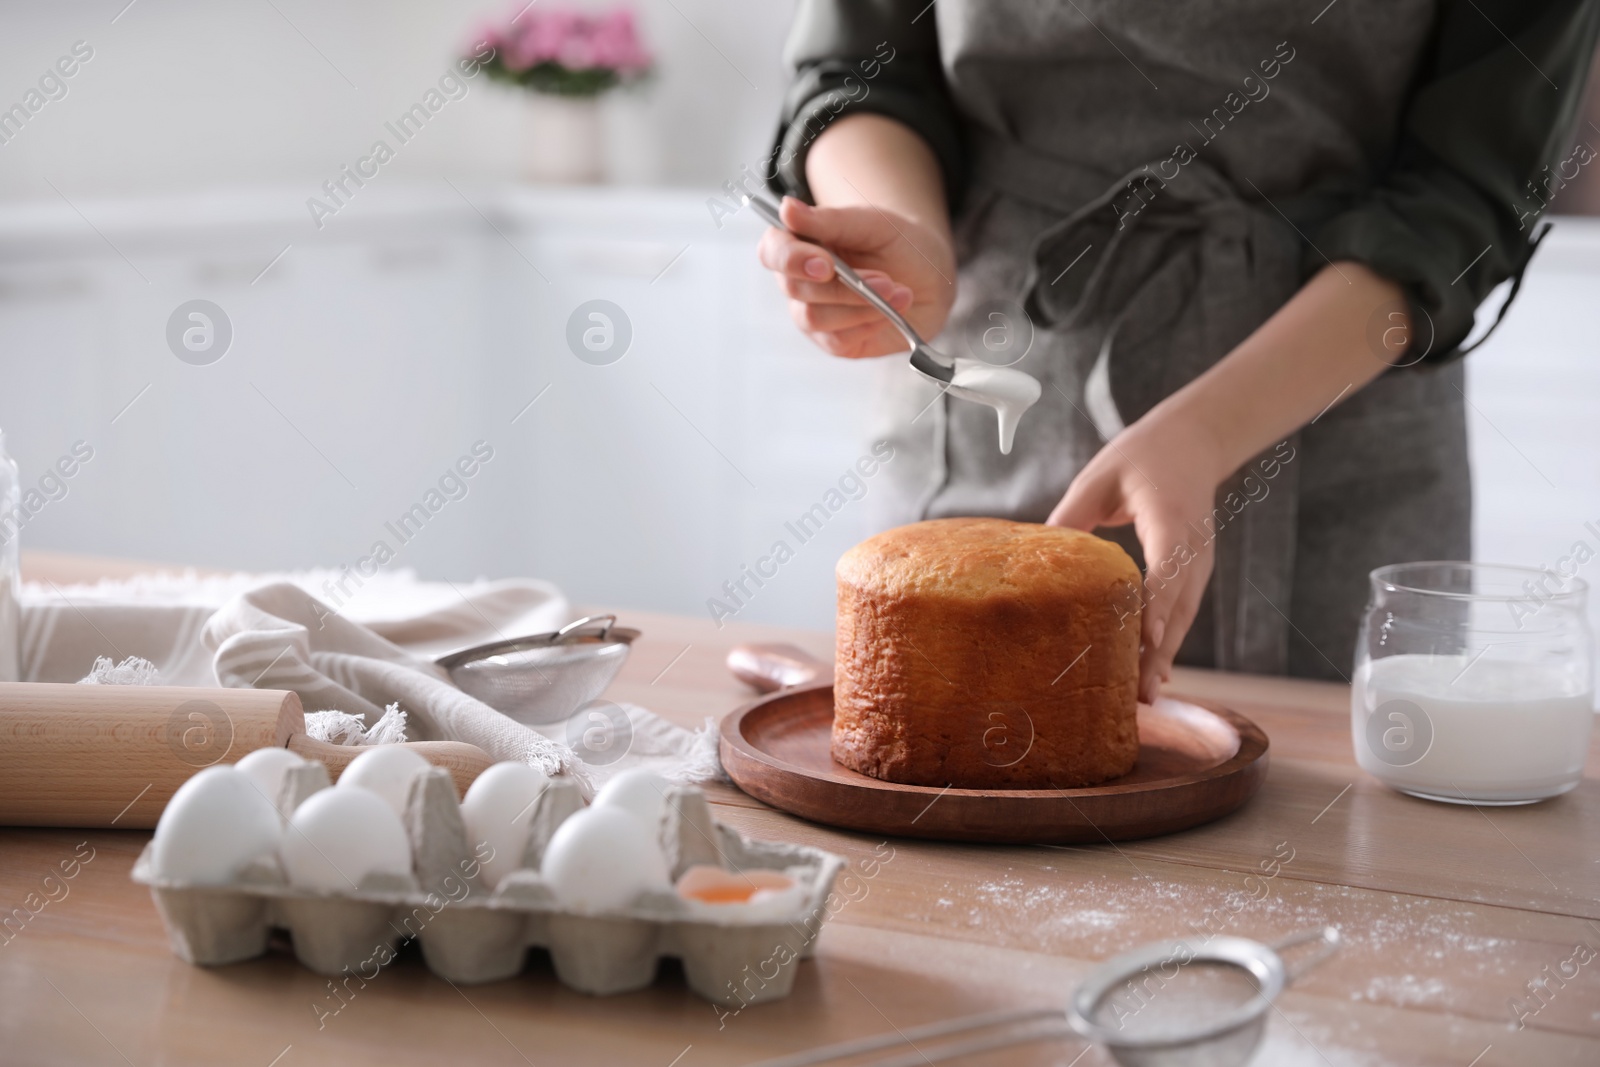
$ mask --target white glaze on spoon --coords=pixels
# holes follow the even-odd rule
[[[949,391],[960,398],[988,405],[997,411],[1000,451],[1008,455],[1012,449],[1016,429],[1022,414],[1041,398],[1041,386],[1038,380],[1026,373],[1010,367],[996,366],[977,359],[957,358]]]

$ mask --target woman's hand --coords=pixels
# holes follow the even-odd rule
[[[1104,446],[1076,477],[1048,519],[1049,524],[1086,530],[1132,523],[1145,556],[1146,580],[1142,595],[1139,699],[1153,701],[1195,616],[1213,568],[1214,552],[1207,532],[1217,486],[1232,470],[1221,443],[1201,420],[1189,418],[1182,410],[1159,406]]]
[[[1157,405],[1103,448],[1079,474],[1047,521],[1084,530],[1133,522],[1145,558],[1140,697],[1153,700],[1195,615],[1213,566],[1210,519],[1216,487],[1249,459],[1317,418],[1408,355],[1410,327],[1404,289],[1359,263],[1342,261],[1327,265],[1249,337],[1208,370]],[[1367,337],[1373,321],[1385,324],[1380,340]]]
[[[780,208],[784,224],[802,239],[774,228],[767,232],[760,245],[760,262],[776,273],[778,282],[790,300],[791,316],[802,331],[827,352],[849,358],[879,356],[908,350],[902,335],[873,307],[838,280],[824,246],[832,249],[926,338],[932,338],[943,328],[955,296],[956,266],[942,175],[931,149],[917,133],[895,120],[872,113],[848,113],[831,123],[814,141],[805,159],[806,176],[817,207],[786,197]]]
[[[831,248],[925,337],[933,337],[943,328],[956,292],[954,254],[947,232],[866,204],[816,208],[786,196],[780,210],[788,229],[817,241],[817,245],[771,227],[760,242],[760,263],[775,272],[777,281],[790,300],[791,319],[823,350],[845,358],[873,357],[908,350],[902,335],[878,310],[839,281],[829,256],[819,245]]]

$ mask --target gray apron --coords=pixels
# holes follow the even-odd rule
[[[1432,25],[1434,6],[1422,0],[1345,0],[1321,18],[1264,0],[1211,0],[1195,4],[946,0],[937,6],[943,63],[970,139],[974,181],[957,223],[958,299],[939,346],[956,354],[1015,364],[1040,379],[1044,397],[1022,422],[1012,455],[999,454],[992,411],[944,397],[902,367],[886,367],[879,431],[897,450],[876,519],[885,525],[943,516],[982,514],[1041,522],[1107,438],[1220,359],[1289,299],[1301,283],[1303,238],[1292,221],[1317,190],[1375,171],[1393,139],[1402,102]],[[1256,673],[1347,678],[1370,569],[1392,561],[1470,557],[1470,497],[1461,366],[1459,362],[1391,370],[1235,475],[1217,494],[1226,520],[1216,536],[1216,571],[1178,662]],[[1130,530],[1113,533],[1139,558]]]

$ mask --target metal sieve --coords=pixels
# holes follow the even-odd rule
[[[1071,1002],[1067,1019],[1076,1032],[1103,1046],[1122,1067],[1239,1067],[1250,1060],[1262,1038],[1269,1009],[1286,986],[1337,950],[1341,937],[1334,927],[1296,933],[1269,946],[1245,938],[1218,936],[1193,949],[1183,940],[1152,943],[1103,963],[1078,989]],[[1288,948],[1313,941],[1321,943],[1319,949],[1291,971],[1279,953]]]
[[[1152,943],[1104,963],[1079,987],[1065,1016],[1059,1009],[1039,1008],[984,1013],[849,1041],[761,1062],[757,1067],[804,1067],[849,1060],[863,1067],[917,1067],[1004,1048],[1080,1035],[1098,1043],[1123,1067],[1244,1067],[1259,1045],[1273,1000],[1293,981],[1336,951],[1341,941],[1337,928],[1326,927],[1294,934],[1271,945],[1236,937],[1213,937],[1197,950],[1181,940]],[[1309,942],[1319,942],[1320,948],[1291,970],[1279,952]],[[866,1054],[888,1052],[887,1056],[866,1060]],[[892,1051],[907,1044],[911,1051]]]
[[[529,725],[544,725],[564,721],[602,693],[619,672],[639,631],[615,626],[616,615],[606,614],[583,617],[554,632],[487,643],[445,655],[435,661],[461,690],[519,722]]]

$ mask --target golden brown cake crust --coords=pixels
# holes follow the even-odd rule
[[[931,520],[886,531],[854,547],[838,561],[837,659],[832,753],[837,762],[874,777],[900,783],[963,788],[1069,788],[1102,782],[1131,771],[1138,749],[1136,714],[1139,642],[1138,569],[1121,547],[1082,531],[986,518]]]

